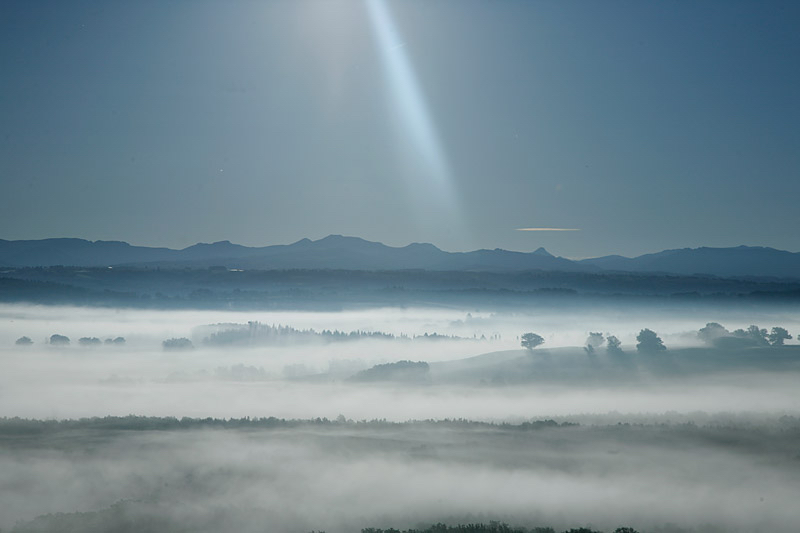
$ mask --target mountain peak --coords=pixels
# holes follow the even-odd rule
[[[319,248],[326,249],[335,248],[340,249],[361,250],[371,248],[384,248],[387,246],[379,242],[369,241],[359,237],[351,236],[345,236],[337,234],[332,234],[320,239],[312,242],[311,244]]]
[[[403,247],[409,249],[423,250],[436,251],[442,251],[437,247],[430,243],[421,243],[415,242]]]
[[[344,236],[340,234],[331,234],[316,241],[311,241],[318,243],[330,243],[353,242],[370,242],[358,237],[348,236]]]
[[[185,250],[194,250],[206,248],[206,249],[211,248],[219,249],[228,248],[241,248],[244,246],[231,243],[229,240],[225,240],[212,243],[197,243],[184,249]]]
[[[549,257],[555,257],[543,247],[539,247],[538,249],[533,252],[532,253],[532,254],[540,256]]]

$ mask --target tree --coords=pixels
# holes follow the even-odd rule
[[[759,328],[757,325],[750,325],[746,330],[738,329],[733,332],[734,337],[748,339],[757,345],[766,346],[770,343],[767,338],[767,330]]]
[[[162,345],[165,350],[186,350],[194,348],[192,342],[187,338],[172,338],[163,341]]]
[[[69,337],[63,335],[57,334],[53,334],[50,338],[50,345],[69,345],[70,341]]]
[[[23,336],[16,340],[15,343],[17,345],[21,345],[19,346],[25,345],[29,345],[33,344],[33,342],[29,337],[25,336]]]
[[[716,340],[722,337],[730,336],[730,332],[720,324],[715,322],[706,323],[706,326],[702,328],[698,331],[698,338],[702,341],[707,344],[713,345]]]
[[[638,342],[636,347],[639,352],[646,353],[654,353],[666,350],[666,347],[663,343],[662,339],[652,330],[645,328],[638,334],[636,338]]]
[[[599,348],[606,340],[601,332],[590,332],[588,337],[585,343],[587,347],[589,346],[593,349]]]
[[[787,330],[781,327],[773,327],[771,331],[767,337],[769,341],[772,346],[780,346],[784,344],[784,340],[789,340],[793,338],[788,332]]]
[[[606,349],[608,353],[617,354],[622,353],[621,345],[621,341],[617,337],[609,334],[606,338]]]
[[[98,345],[102,343],[101,342],[99,338],[95,337],[83,337],[79,339],[79,344],[86,346]]]
[[[530,332],[522,335],[521,338],[521,346],[529,350],[533,350],[537,346],[541,345],[545,342],[543,337],[535,333]]]

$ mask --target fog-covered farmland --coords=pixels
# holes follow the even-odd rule
[[[65,524],[82,531],[107,531],[135,527],[163,531],[356,531],[368,527],[411,528],[442,521],[451,524],[497,520],[527,527],[589,527],[604,531],[627,525],[641,531],[795,531],[800,525],[794,509],[800,478],[797,444],[800,433],[800,347],[794,338],[779,345],[704,342],[698,331],[711,321],[724,324],[728,341],[736,329],[782,327],[797,334],[800,317],[789,309],[703,308],[679,314],[648,307],[503,313],[451,308],[388,308],[342,312],[276,312],[164,311],[8,305],[0,310],[0,451],[0,528],[21,531],[56,531]],[[643,327],[655,330],[668,349],[651,354],[636,349],[636,336]],[[620,349],[586,348],[589,332],[618,336]],[[524,332],[540,333],[545,343],[530,350],[521,349],[520,338]],[[168,339],[186,339],[185,349],[170,349]],[[50,338],[57,334],[70,339],[60,344]],[[16,344],[25,335],[32,343]]]

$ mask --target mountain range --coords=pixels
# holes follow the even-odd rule
[[[800,278],[800,254],[765,247],[695,248],[674,249],[631,258],[615,255],[579,260],[572,260],[552,255],[543,248],[527,253],[495,249],[484,249],[468,252],[446,252],[431,244],[415,243],[402,247],[393,247],[355,237],[331,235],[315,241],[303,239],[292,244],[260,247],[249,247],[222,241],[210,244],[200,243],[180,250],[165,248],[135,246],[119,241],[93,241],[71,238],[32,240],[0,240],[0,265],[7,267],[70,266],[100,267],[117,266],[175,268],[206,268],[214,266],[252,270],[317,269],[364,270],[408,270],[516,272],[531,270],[582,272],[640,272],[728,277],[755,277]]]

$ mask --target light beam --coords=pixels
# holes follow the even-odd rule
[[[415,155],[419,158],[415,171],[423,172],[426,178],[424,186],[429,193],[432,186],[441,201],[447,202],[452,206],[455,202],[450,169],[416,76],[407,54],[406,44],[401,39],[385,0],[366,0],[369,15],[379,47],[389,85],[391,89],[394,109]]]

